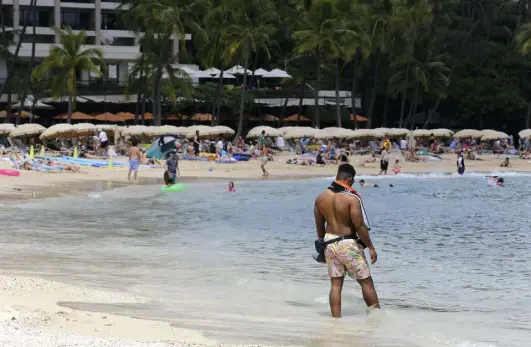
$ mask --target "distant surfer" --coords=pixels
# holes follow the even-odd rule
[[[140,164],[141,156],[141,152],[139,147],[138,146],[138,142],[136,138],[132,138],[132,145],[129,149],[129,163],[128,180],[130,181],[131,177],[131,173],[134,172],[134,179],[135,183],[137,181],[137,177],[138,169]]]
[[[362,200],[352,186],[356,172],[351,164],[343,164],[339,166],[336,179],[329,187],[316,198],[314,209],[314,214],[318,239],[315,244],[321,243],[324,248],[324,252],[331,284],[329,299],[332,317],[341,317],[341,295],[345,274],[357,280],[361,287],[365,302],[368,307],[380,308],[378,298],[370,272],[369,266],[364,253],[364,247],[368,247],[372,265],[377,261],[377,255],[369,234],[370,226],[364,210]]]
[[[465,161],[462,152],[458,152],[457,157],[457,171],[459,175],[463,175],[465,171]]]

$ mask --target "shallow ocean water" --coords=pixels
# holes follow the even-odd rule
[[[4,272],[34,275],[65,282],[125,290],[152,298],[152,304],[124,306],[98,304],[60,303],[65,306],[165,320],[181,327],[201,330],[208,336],[229,343],[254,343],[314,346],[523,346],[531,344],[531,257],[529,253],[531,234],[529,219],[531,177],[505,173],[506,188],[490,187],[477,174],[464,177],[430,175],[421,177],[365,177],[367,181],[380,184],[376,189],[360,189],[372,227],[371,233],[378,253],[378,261],[371,269],[384,311],[367,314],[358,285],[354,280],[346,280],[343,295],[343,319],[329,319],[328,297],[329,283],[325,266],[312,259],[314,234],[313,203],[315,197],[332,179],[236,182],[237,193],[225,193],[226,182],[188,183],[184,192],[162,194],[156,186],[140,186],[73,197],[42,200],[0,209],[2,223],[0,259]]]

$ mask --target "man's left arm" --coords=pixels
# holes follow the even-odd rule
[[[317,236],[319,239],[323,239],[325,236],[326,231],[325,224],[325,220],[317,205],[317,200],[314,206],[314,214],[315,222],[316,226]]]

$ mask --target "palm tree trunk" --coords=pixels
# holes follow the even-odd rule
[[[373,79],[373,84],[371,92],[371,97],[369,105],[368,114],[368,120],[367,124],[368,128],[372,128],[372,122],[374,105],[376,96],[376,90],[378,85],[379,79],[379,73],[381,57],[381,54],[379,50],[377,50],[377,57],[375,69]]]
[[[340,128],[341,128],[342,124],[341,119],[341,108],[339,100],[339,85],[340,81],[339,66],[339,58],[336,57],[335,66],[335,89],[336,109],[336,126]]]
[[[316,55],[317,60],[316,77],[316,81],[314,91],[314,95],[315,107],[314,105],[315,124],[316,128],[320,128],[320,120],[318,96],[321,79],[321,57],[320,52],[317,52]]]
[[[358,126],[357,122],[356,101],[356,97],[357,77],[359,58],[361,51],[362,50],[358,47],[356,51],[354,59],[353,74],[352,80],[351,95],[351,102],[352,106],[351,107],[353,118],[353,126],[356,130]]]
[[[404,124],[404,120],[405,104],[407,96],[408,84],[411,61],[411,58],[409,58],[406,67],[406,71],[404,85],[402,94],[401,111],[400,116],[399,127],[402,128]]]
[[[15,64],[18,59],[18,55],[25,35],[27,28],[27,24],[29,20],[30,14],[29,10],[26,14],[24,24],[21,32],[18,38],[17,47],[16,45],[15,51],[11,59],[11,63],[9,66],[8,72],[5,81],[0,90],[0,96],[4,94],[6,89],[10,86],[10,83],[15,73]],[[29,5],[34,4],[33,0]]]
[[[160,126],[160,121],[161,115],[159,114],[160,110],[159,104],[161,103],[160,96],[160,90],[162,75],[162,68],[163,56],[166,50],[166,46],[169,44],[168,39],[163,38],[161,41],[161,45],[158,57],[157,58],[155,77],[153,82],[152,103],[153,121],[155,126]]]
[[[12,111],[12,106],[11,108],[12,102],[12,95],[11,90],[8,90],[7,96],[6,115],[6,123],[9,123],[11,117]],[[0,95],[2,95],[1,93]]]
[[[413,96],[412,103],[410,106],[410,108],[408,114],[408,119],[410,122],[410,129],[413,129],[415,123],[413,118],[414,116],[414,112],[416,108],[416,103],[417,105],[418,99],[419,84],[418,81],[415,85]]]
[[[525,125],[526,129],[529,129],[531,126],[531,101],[528,101],[527,106],[527,115]]]
[[[216,117],[216,122],[219,126],[221,124],[220,109],[221,102],[221,98],[222,84],[224,71],[222,70],[221,70],[218,81],[216,92],[215,109],[215,113],[212,115]]]
[[[302,110],[304,95],[305,80],[304,78],[300,84],[300,88],[299,101],[297,115],[297,126],[299,126],[301,113],[302,113]],[[287,105],[287,100],[286,103]]]
[[[135,114],[135,125],[138,125],[138,123],[140,116],[140,105],[142,101],[142,92],[140,89],[137,95],[137,100]],[[144,64],[145,56],[143,51],[141,54],[140,67],[140,71],[139,82],[143,82],[142,81],[144,77],[144,73],[145,67],[144,69]]]
[[[281,120],[285,117],[285,113],[286,113],[287,106],[289,99],[289,97],[286,97],[284,101],[283,108],[282,106],[281,112],[279,118]]]
[[[249,43],[247,43],[245,48],[244,59],[244,71],[242,91],[241,95],[240,108],[240,112],[237,132],[235,138],[236,140],[242,134],[243,130],[244,111],[245,103],[245,94],[247,86],[247,73],[249,62]]]
[[[33,68],[34,60],[35,56],[36,36],[35,29],[36,25],[36,21],[34,19],[32,27],[33,31],[32,40],[32,50],[30,60],[26,70],[26,74],[24,82],[24,86],[22,95],[20,103],[21,104],[16,119],[16,125],[20,124],[20,119],[21,113],[25,110],[24,105],[26,98],[27,98],[30,81],[31,75]],[[28,12],[34,14],[36,13],[35,8],[36,10],[36,0],[31,0]]]
[[[382,123],[382,127],[386,127],[387,125],[387,116],[388,110],[389,92],[390,85],[389,81],[388,81],[386,89],[386,95],[384,104],[383,119]]]
[[[72,109],[73,97],[71,92],[68,97],[68,124],[71,124],[72,122]]]

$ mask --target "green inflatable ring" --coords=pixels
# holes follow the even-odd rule
[[[160,191],[165,193],[174,192],[180,192],[184,190],[184,184],[180,183],[179,183],[168,186],[165,186],[161,187]]]

